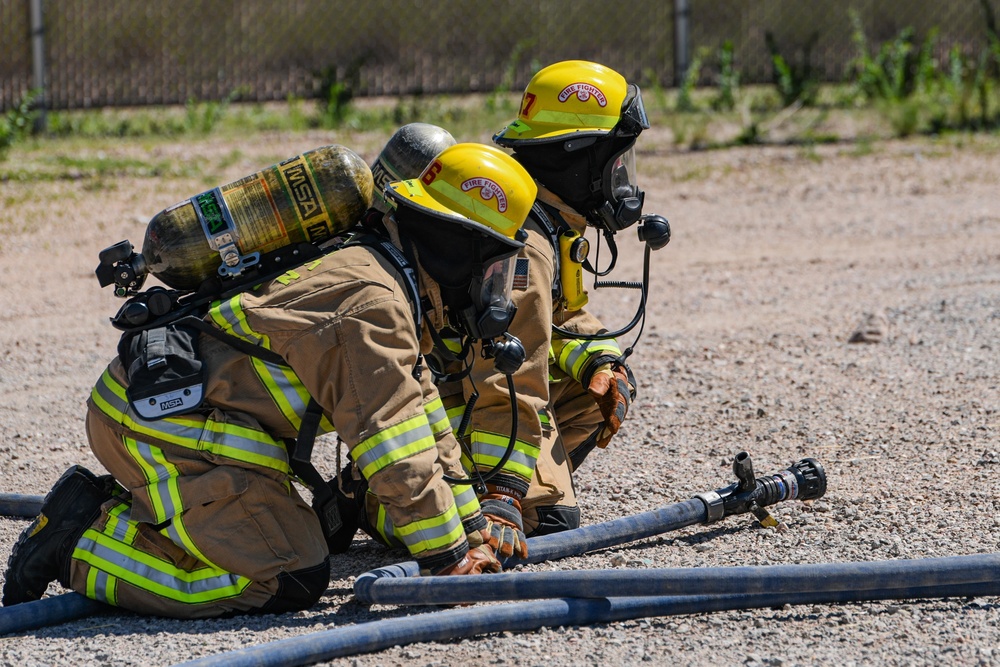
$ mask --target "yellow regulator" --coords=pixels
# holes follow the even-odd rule
[[[588,296],[583,284],[583,269],[582,265],[589,253],[589,241],[578,232],[574,231],[566,231],[559,235],[560,255],[560,279],[563,303],[567,310],[575,311],[584,307],[588,301]]]

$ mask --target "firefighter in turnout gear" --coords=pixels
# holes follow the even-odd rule
[[[493,137],[496,144],[508,148],[536,181],[539,197],[525,225],[528,238],[515,271],[514,300],[519,312],[509,332],[521,340],[529,355],[518,376],[518,391],[525,409],[519,422],[518,444],[524,456],[510,464],[480,499],[487,518],[499,507],[509,522],[524,530],[504,532],[505,544],[492,540],[499,553],[526,553],[521,541],[526,535],[541,535],[579,527],[580,516],[571,476],[593,449],[606,447],[621,425],[635,396],[636,383],[614,338],[597,338],[608,330],[583,307],[588,299],[582,288],[582,269],[589,268],[584,234],[589,226],[607,237],[640,221],[644,194],[635,183],[634,144],[648,124],[639,89],[607,67],[591,62],[565,61],[541,69],[524,90],[518,118]],[[505,424],[503,387],[490,365],[478,360],[473,375],[482,392],[472,419],[472,442],[494,442]],[[488,466],[492,459],[485,455],[475,463]],[[564,333],[552,333],[553,323]]]
[[[509,322],[495,313],[512,313],[509,288],[515,254],[524,246],[522,224],[538,192],[531,178],[513,158],[493,146],[460,143],[443,152],[421,179],[390,184],[397,210],[386,222],[388,236],[344,245],[264,283],[215,302],[188,327],[151,329],[127,338],[89,396],[86,426],[92,450],[111,475],[96,476],[77,466],[68,470],[45,499],[40,515],[18,540],[9,561],[2,595],[5,606],[40,598],[52,580],[94,599],[142,613],[188,618],[250,612],[275,613],[308,608],[320,598],[329,584],[329,539],[340,523],[336,511],[318,513],[297,493],[295,466],[310,422],[318,433],[336,431],[382,509],[382,518],[427,575],[474,574],[499,570],[476,494],[469,485],[450,485],[443,477],[464,476],[459,447],[423,358],[434,346],[433,320],[450,308],[453,327],[468,337],[500,336]],[[156,407],[169,416],[151,415],[136,381],[180,356],[203,380]],[[424,300],[434,305],[435,317],[422,317]]]

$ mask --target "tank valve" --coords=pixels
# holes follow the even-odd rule
[[[148,272],[144,258],[139,254],[134,252],[134,247],[128,240],[124,240],[102,250],[99,254],[99,266],[94,270],[101,288],[115,284],[114,294],[123,298],[137,293],[141,288]]]

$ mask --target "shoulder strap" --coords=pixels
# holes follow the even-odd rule
[[[543,203],[536,201],[531,210],[531,214],[544,230],[553,250],[553,276],[551,288],[554,302],[563,297],[561,279],[561,251],[559,241],[559,234],[566,226],[557,210],[545,207]],[[559,222],[554,222],[547,212],[551,212]]]
[[[223,331],[194,315],[188,315],[174,321],[178,324],[190,326],[225,343],[243,353],[263,360],[267,362],[283,365],[287,365],[283,357],[272,351],[250,343],[243,339]]]

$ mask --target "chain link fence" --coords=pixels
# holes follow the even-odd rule
[[[986,9],[998,0],[852,0],[848,2],[804,2],[797,0],[635,0],[623,4],[586,0],[505,0],[369,0],[365,3],[322,0],[147,0],[4,0],[0,0],[0,108],[11,108],[44,75],[46,107],[56,109],[184,103],[231,98],[260,101],[321,97],[333,86],[343,86],[357,96],[481,92],[522,89],[537,68],[567,58],[591,59],[615,68],[632,81],[671,87],[678,79],[675,69],[675,7],[687,6],[686,39],[676,41],[705,56],[702,83],[712,83],[714,55],[726,39],[732,42],[742,83],[768,83],[773,76],[767,36],[788,61],[806,58],[821,81],[842,80],[856,51],[850,11],[856,12],[870,44],[886,42],[910,26],[920,40],[936,27],[942,53],[956,43],[972,54],[987,46]],[[36,51],[43,56],[43,68],[34,71],[31,5],[43,7],[43,24],[34,30]]]

